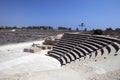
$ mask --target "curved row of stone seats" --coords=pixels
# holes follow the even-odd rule
[[[56,54],[60,56],[58,57],[63,57],[64,55],[64,59],[66,60],[66,63],[68,63],[72,61],[72,59],[70,55],[63,53],[65,52],[59,51],[55,50],[57,51],[52,51],[48,54]],[[65,57],[65,55],[66,55],[66,56]]]
[[[96,52],[95,50],[97,50],[97,49],[95,49],[93,46],[92,49],[89,48],[88,47],[87,45],[82,44],[73,49],[73,50],[71,50],[71,52],[77,53],[78,56],[79,56],[79,58],[84,57],[85,59],[85,60],[87,55],[89,56],[88,58],[91,58],[92,55],[91,55],[93,52]],[[92,49],[94,49],[94,51]],[[89,45],[90,46],[90,45]],[[97,55],[97,54],[96,55]]]
[[[101,57],[104,53],[103,47],[101,50],[100,48],[101,53]]]
[[[85,39],[89,36],[85,35],[83,36],[78,34],[64,34],[61,40],[72,40],[81,39]]]
[[[108,51],[109,54],[111,52],[111,48],[109,46],[108,47],[106,43],[103,43],[107,41],[101,42],[99,41],[95,41],[91,40],[93,41],[89,40],[87,41],[95,42],[97,44],[102,45],[100,46],[94,44],[95,47],[99,47],[97,48],[100,49],[101,53],[102,56],[104,53],[103,47],[107,47],[106,48]],[[112,44],[116,50],[117,52],[119,50],[118,46],[114,44]],[[106,42],[108,43],[112,43],[108,41]],[[96,50],[95,48],[94,50]],[[90,42],[90,44],[91,44],[91,43]],[[92,43],[92,45],[93,45],[93,44]],[[90,54],[90,51],[89,52]],[[97,52],[96,51],[96,53],[97,53]]]
[[[71,46],[74,44],[60,44],[56,47],[66,47],[65,46],[70,48],[67,49],[70,49],[74,47],[75,46]],[[74,60],[77,59],[76,55],[75,55],[72,53],[71,53],[73,57],[74,55]],[[71,62],[73,59],[71,59],[70,55],[69,57]],[[59,52],[63,53],[65,52],[61,52],[59,49]],[[67,56],[69,55],[67,54],[66,54]],[[67,60],[66,62],[68,62]],[[61,45],[62,45],[63,46],[61,46]],[[54,48],[53,49],[54,51]],[[51,51],[51,53],[52,53],[52,52]],[[55,52],[55,54],[56,54],[56,53]],[[57,54],[58,54],[58,53],[57,52]],[[59,53],[59,55],[60,55],[60,54]],[[62,55],[61,54],[61,56],[62,56]]]
[[[109,54],[111,50],[110,49],[110,48],[107,44],[107,43],[96,40],[92,39],[89,39],[89,41],[93,42],[102,46],[98,49],[101,49],[101,55],[105,54],[104,53],[103,47],[108,47],[105,49],[107,49],[109,53],[107,54]]]
[[[84,43],[80,44],[90,48],[91,49],[91,54],[89,53],[90,58],[92,55],[97,56],[96,50],[97,50],[96,46],[95,46],[91,44],[82,42]],[[93,54],[92,53],[95,52],[95,55]],[[78,52],[79,52],[79,51],[78,50]]]
[[[67,54],[69,51],[63,48],[59,48],[57,47],[52,50],[58,50],[63,51],[63,53]],[[78,58],[76,56],[76,55],[72,53],[69,54],[72,55],[72,59],[73,61]],[[75,59],[73,59],[73,58],[74,58]]]
[[[61,55],[61,56],[65,55],[69,56],[71,62],[72,61],[73,61],[77,59],[76,55],[72,53],[70,53],[68,54],[67,52],[59,50],[56,51],[63,53]],[[53,52],[56,50],[55,48]],[[52,53],[52,52],[51,51],[51,53]],[[55,54],[56,54],[56,53],[55,52]]]
[[[94,42],[104,47],[112,43],[112,42],[107,40],[94,38],[90,38],[89,41]]]
[[[58,47],[53,48],[53,50],[59,49],[62,50],[67,53],[71,48],[67,49],[67,50],[64,48],[62,47],[65,47],[65,44],[62,45],[61,43],[62,46],[60,47],[56,46]],[[74,61],[76,57],[75,58],[74,54],[70,54],[74,57]],[[66,47],[70,47],[70,43],[69,45],[68,43]],[[72,48],[75,46],[71,45]]]
[[[114,43],[110,44],[114,47],[115,51],[116,54],[118,52],[120,48],[117,44]]]
[[[86,40],[88,41],[83,42],[89,44],[90,44],[96,47],[96,49],[101,49],[102,48],[101,45],[97,44],[98,43],[93,42]]]
[[[95,50],[93,51],[92,49],[91,51],[86,47],[82,47],[81,45],[85,45],[83,44],[80,45],[80,46],[75,48],[76,49],[77,49],[79,53],[80,51],[85,58],[88,54],[90,59],[91,57],[93,52],[95,52],[95,56],[99,55],[98,54],[97,52],[98,48],[94,48],[97,46],[95,46],[91,44],[88,46],[92,45],[91,47]],[[94,47],[93,48],[93,46],[94,46]]]
[[[85,51],[86,50],[84,50],[79,47],[74,48],[79,51],[83,56],[86,56],[87,55]]]
[[[79,52],[79,54],[73,54],[72,52],[70,52],[71,49],[78,45],[77,44],[67,43],[68,42],[68,40],[66,41],[66,39],[64,40],[63,38],[62,41],[65,41],[64,43],[61,43],[60,44],[58,43],[56,47],[53,47],[53,51],[50,52],[50,53],[48,53],[50,57],[50,55],[54,55],[55,56],[54,54],[57,54],[58,56],[57,57],[61,58],[62,57],[63,60],[61,61],[61,64],[65,64],[65,63],[68,63],[82,57]],[[67,51],[69,51],[69,54],[65,50],[61,49],[62,48],[64,47],[64,48],[67,48]],[[76,41],[80,42],[80,39],[77,39],[78,37],[77,36]],[[74,40],[74,39],[73,40],[71,38],[68,38],[72,40],[69,40],[69,42]],[[66,55],[68,58],[65,57]],[[66,62],[63,62],[63,60]],[[76,55],[78,55],[77,57]],[[70,59],[68,60],[68,58]],[[71,56],[70,56],[71,53]],[[72,56],[74,56],[72,57]],[[58,49],[57,49],[58,48]],[[60,49],[60,50],[59,49]],[[63,51],[62,50],[63,50]],[[82,50],[81,50],[82,51]],[[82,54],[82,53],[81,53]],[[85,55],[85,54],[84,54]],[[64,57],[63,57],[64,56]],[[78,56],[79,56],[79,57]]]
[[[82,43],[82,45],[87,46],[93,51],[96,51],[97,48],[94,46],[90,44],[86,43]]]
[[[69,38],[64,38],[61,40],[66,40],[66,39],[70,40],[74,40],[83,39],[83,40],[87,38],[88,37],[71,37]]]
[[[61,37],[64,38],[69,38],[67,39],[73,38],[77,38],[78,36],[79,39],[89,37],[87,36],[82,36],[78,34],[75,36],[69,35]]]
[[[80,40],[78,41],[61,41],[61,42],[57,44],[57,46],[60,45],[69,45],[76,46],[80,44],[86,40]],[[56,46],[56,45],[55,44],[55,46]]]
[[[63,43],[68,42],[79,41],[84,41],[86,39],[63,39],[65,40],[60,40],[58,43],[58,44],[62,42],[65,42]]]
[[[58,54],[59,51],[61,54],[61,56],[66,55],[69,57],[70,61],[73,61],[77,58],[73,55],[75,54],[67,54],[67,52],[68,50],[65,51],[64,49],[60,49],[63,47],[59,47],[57,50],[58,45],[55,49],[54,47],[52,52],[51,50],[51,53],[55,52],[55,54]],[[69,44],[68,48],[70,46]],[[70,49],[69,48],[69,50],[70,50]]]
[[[101,56],[105,57],[109,55],[111,51],[108,50],[111,50],[110,46],[108,45],[108,46],[104,47],[100,50],[102,54]],[[108,47],[106,48],[106,47]],[[109,48],[107,49],[107,48]]]
[[[100,36],[94,36],[94,37],[102,39],[109,40],[109,41],[118,43],[120,46],[120,40],[115,38],[108,37]]]
[[[113,46],[116,51],[115,53],[117,53],[119,51],[120,47],[120,40],[111,38],[104,37],[100,37],[100,35],[98,38],[98,35],[95,39],[99,40],[100,41],[106,42],[108,44],[112,45],[112,48]]]
[[[69,52],[77,55],[77,59],[81,59],[79,58],[84,57],[78,50],[74,49]]]
[[[84,56],[84,59],[89,59],[91,57],[89,52],[83,48],[77,46],[75,49],[77,49],[80,54]]]
[[[103,47],[104,48],[105,47],[108,53],[108,55],[111,51],[110,47],[105,43],[97,40],[92,42],[96,42],[102,46],[101,51],[101,55],[105,54],[104,53]]]
[[[67,38],[70,37],[87,37],[92,35],[86,34],[73,34],[65,33],[63,37]]]
[[[82,56],[80,56],[76,53],[75,53],[72,51],[70,51],[69,54],[73,54],[73,55],[75,58],[75,60],[80,58]]]
[[[115,38],[108,37],[102,36],[95,36],[93,37],[100,38],[108,40],[115,42],[118,42],[120,45],[120,40],[119,40]]]
[[[89,41],[94,42],[102,46],[103,47],[107,46],[108,45],[104,42],[98,41],[100,40],[89,39]]]
[[[60,43],[55,46],[56,47],[65,47],[69,50],[75,47],[77,44],[73,42],[67,42],[65,43]],[[54,47],[53,48],[54,50]]]
[[[57,46],[61,45],[70,47],[69,46],[71,46],[71,48],[73,48],[79,45],[80,44],[82,43],[74,43],[76,42],[71,43],[67,42],[68,43],[61,43]]]
[[[87,54],[88,52],[89,57],[91,57],[91,53],[94,51],[89,48],[89,47],[82,44],[77,47],[79,47],[85,50],[86,50]]]
[[[77,46],[84,49],[89,53],[93,52],[92,51],[89,47],[82,44]]]
[[[47,55],[53,57],[54,55],[55,59],[57,56],[57,60],[59,60],[62,66],[63,65],[64,65],[71,62],[69,56],[67,55],[63,55],[57,52],[58,53],[54,52],[51,52]]]
[[[58,42],[59,45],[59,43],[63,43],[76,41],[84,42],[82,41],[86,40],[86,38],[84,39],[77,39],[71,38],[73,39],[63,39]]]
[[[114,46],[110,44],[109,43],[108,47],[105,48],[108,49],[109,49],[109,54],[115,54],[116,52],[116,50]]]
[[[67,39],[62,38],[58,43],[57,45],[59,45],[59,44],[69,44],[70,43],[71,45],[74,45],[75,44],[76,45],[76,43],[75,42],[81,42],[85,40],[85,38],[84,39],[79,39],[78,35],[77,36],[75,39],[74,37],[71,37],[71,35],[69,37],[71,37],[70,39],[68,37]],[[72,42],[73,44],[71,44]],[[74,42],[74,41],[76,41]],[[69,34],[68,34],[69,35]]]
[[[56,44],[59,45],[67,45],[76,46],[78,44],[74,43],[74,41],[72,42],[63,42]]]
[[[91,39],[100,41],[105,43],[110,44],[112,41],[107,40],[102,38],[98,38],[94,37],[95,38],[89,38]]]
[[[111,41],[102,39],[89,39],[89,41],[94,42],[102,46],[101,51],[102,53],[101,55],[105,54],[103,52],[105,51],[102,50],[103,46],[104,48],[105,46],[108,51],[108,54],[112,53],[111,52],[111,48],[113,47],[115,51],[116,49],[116,53],[119,49],[119,47]],[[107,46],[109,45],[113,45],[111,47]],[[101,42],[101,40],[102,40],[102,41]]]
[[[59,43],[58,45],[70,46],[74,47],[75,45],[75,43],[70,42],[72,43],[67,42],[65,43]]]
[[[102,38],[98,38],[94,37],[93,39],[93,37],[88,40],[99,41],[97,42],[103,44],[103,46],[104,46],[108,45],[112,43],[113,42]]]
[[[85,50],[82,49],[80,50],[78,56],[79,54],[79,58],[83,57],[81,56],[86,56],[86,54]],[[69,46],[74,44],[71,44],[67,47],[71,47]],[[57,47],[61,45],[59,43],[59,45]],[[78,58],[77,56],[75,59]],[[66,45],[62,44],[63,45],[65,46]],[[77,46],[76,43],[75,46]],[[60,46],[62,47],[64,46]],[[68,43],[67,44],[68,46]],[[80,53],[80,51],[81,51],[81,52]],[[71,53],[71,52],[70,51],[70,53]],[[74,57],[75,57],[75,56],[74,55]]]
[[[53,49],[58,48],[64,48],[64,49],[69,51],[70,49],[71,51],[71,47],[63,46],[64,45],[60,45],[58,46],[54,46]]]
[[[65,55],[67,55],[70,59],[70,61],[74,61],[75,59],[74,54],[68,54],[68,52],[66,52],[60,49],[56,49],[53,51],[58,51]]]
[[[108,49],[108,54],[110,54],[111,50],[112,49],[108,46],[106,46],[107,51]]]
[[[66,64],[64,60],[61,60],[63,59],[58,56],[54,54],[48,54],[47,56],[53,57],[53,58],[57,59],[60,63],[61,65],[65,65]]]
[[[68,52],[70,50],[62,47],[54,47],[53,50],[57,49],[64,50],[62,51]]]
[[[83,59],[81,58],[86,59],[86,56],[81,52],[77,49],[75,47],[75,49],[70,52],[72,52],[76,53],[76,54],[80,56],[76,59]]]
[[[62,59],[64,62],[64,64],[69,63],[72,61],[76,60],[73,58],[72,57],[70,54],[60,54],[64,52],[60,51],[57,51],[59,52],[53,51],[55,52],[51,52],[50,55],[53,54],[51,55],[57,54],[59,58],[64,58]]]
[[[60,44],[62,45],[53,46],[56,47],[68,47],[70,49],[74,47],[74,45],[66,44]]]
[[[93,42],[96,42],[104,47],[108,50],[108,55],[111,51],[111,49],[108,45],[111,43],[112,42],[102,40],[101,42],[99,39],[92,39]],[[102,53],[104,52],[102,51],[101,49]],[[96,41],[93,41],[94,40]],[[108,44],[108,43],[109,43],[109,44]]]
[[[100,55],[101,56],[106,53],[110,54],[111,52],[115,53],[119,51],[120,49],[120,41],[118,40],[111,39],[105,38],[103,38],[99,36],[82,35],[82,38],[81,35],[77,34],[65,34],[55,47],[53,47],[53,52],[52,50],[49,54],[49,56],[53,55],[51,56],[55,55],[53,56],[60,61],[61,65],[65,65],[65,64],[69,63],[78,59],[81,59],[83,56],[85,59],[88,54],[90,59],[94,54],[94,58],[95,57]]]
[[[65,44],[61,44],[63,45],[58,45],[53,47],[62,47],[66,48],[70,50],[75,47],[75,45]]]

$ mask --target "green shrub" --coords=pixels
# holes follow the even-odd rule
[[[97,29],[93,31],[95,32],[92,34],[98,35],[102,35],[103,31],[101,29]]]

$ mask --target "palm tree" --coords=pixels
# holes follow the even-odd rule
[[[81,31],[84,29],[82,28],[86,26],[84,25],[86,24],[82,23],[78,26],[81,27]]]

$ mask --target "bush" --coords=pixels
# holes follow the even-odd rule
[[[110,26],[108,29],[107,27],[105,31],[112,31],[113,30]]]
[[[98,35],[102,35],[102,33],[103,33],[101,29],[96,29],[96,31],[95,29],[93,34]]]

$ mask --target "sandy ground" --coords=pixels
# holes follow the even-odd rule
[[[44,55],[48,52],[46,51],[42,51],[34,54],[30,53],[27,53],[23,52],[23,49],[32,45],[32,43],[38,43],[42,44],[43,41],[35,41],[33,42],[23,43],[6,45],[2,46],[0,46],[0,80],[68,80],[66,79],[73,80],[120,80],[120,52],[118,56],[113,56],[111,55],[107,56],[107,59],[101,59],[96,62],[93,60],[80,61],[72,62],[72,63],[65,66],[61,67],[59,62],[55,59]]]

